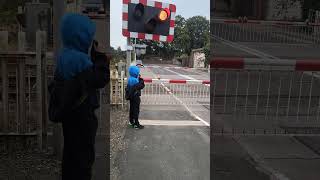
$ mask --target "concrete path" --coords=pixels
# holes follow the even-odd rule
[[[180,106],[142,106],[140,115],[141,123],[148,122],[144,130],[138,130],[129,128],[126,130],[125,139],[127,146],[125,150],[117,155],[116,162],[120,171],[120,180],[127,180],[139,179],[152,180],[210,180],[210,170],[209,147],[210,141],[209,132],[209,128],[194,119]],[[182,125],[178,122],[185,122],[185,126]],[[191,125],[196,122],[198,123]]]

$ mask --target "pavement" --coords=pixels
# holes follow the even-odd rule
[[[197,121],[189,115],[183,108],[174,106],[169,109],[168,107],[154,106],[141,106],[141,124],[144,124],[144,120],[155,121],[162,121],[166,122],[165,124],[155,125],[146,125],[144,130],[127,129],[125,135],[125,140],[128,148],[118,154],[116,160],[120,173],[120,180],[143,179],[149,179],[160,180],[165,179],[180,180],[203,180],[210,179],[210,173],[209,147],[210,141],[209,132],[209,128],[203,125],[201,126],[179,126],[175,125],[175,121],[182,121],[186,122]],[[167,123],[167,121],[172,121],[172,123]]]

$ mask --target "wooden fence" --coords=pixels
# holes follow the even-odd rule
[[[0,62],[1,66],[0,73],[0,85],[1,89],[0,108],[0,135],[3,145],[2,147],[8,148],[11,144],[9,143],[10,138],[18,138],[25,139],[32,138],[37,146],[40,150],[47,147],[48,131],[48,120],[47,108],[48,104],[47,83],[52,77],[53,62],[48,60],[50,55],[47,51],[46,44],[46,33],[41,31],[36,32],[36,47],[35,51],[25,51],[26,43],[24,32],[18,32],[18,45],[16,50],[8,50],[8,31],[0,31]]]

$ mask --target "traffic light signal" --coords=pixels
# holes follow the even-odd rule
[[[168,24],[164,24],[164,23],[168,22],[169,18],[170,18],[170,14],[171,14],[169,9],[167,8],[163,9],[162,9],[158,12],[154,13],[154,15],[148,18],[145,23],[145,31],[148,33],[154,33],[156,30],[158,25],[159,26],[160,26],[158,31],[160,30],[160,35],[168,35],[168,31],[167,30],[169,29]],[[165,27],[161,29],[160,29],[162,25]]]
[[[136,5],[134,9],[133,14],[134,18],[139,21],[140,20],[143,18],[144,14],[144,10],[145,8],[143,4],[140,3]]]
[[[139,0],[139,3],[133,3],[129,0],[124,0],[123,25],[123,35],[129,37],[137,38],[142,39],[150,39],[150,35],[156,38],[151,38],[151,40],[155,40],[171,42],[173,39],[174,22],[175,10],[175,5],[158,2]]]
[[[162,35],[166,36],[169,35],[170,19],[169,21],[170,15],[170,10],[167,8],[164,9],[155,7],[147,6],[146,6],[141,3],[135,4],[131,3],[129,4],[128,21],[128,31],[133,32],[137,32]]]

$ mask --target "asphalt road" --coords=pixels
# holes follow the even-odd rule
[[[320,56],[319,46],[316,46],[308,44],[289,44],[269,43],[249,42],[235,42],[239,45],[242,45],[252,49],[257,50],[270,55],[275,56],[281,59],[313,59],[318,60]],[[258,56],[249,52],[244,51],[240,48],[234,48],[229,46],[229,45],[218,42],[217,42],[212,50],[212,51],[216,57],[238,57],[253,58],[257,58]]]

